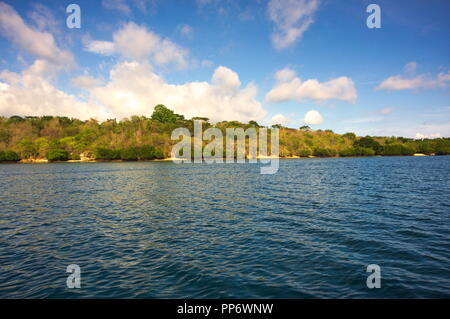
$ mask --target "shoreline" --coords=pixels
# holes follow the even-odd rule
[[[84,163],[121,162],[164,162],[183,161],[183,158],[176,158],[168,157],[168,158],[149,160],[134,160],[130,161],[124,160],[79,160],[57,161],[49,161],[46,159],[23,159],[19,161],[10,161],[0,162],[0,164],[37,164],[60,163]],[[418,153],[411,155],[385,155],[363,156],[339,156],[329,157],[307,156],[309,157],[291,156],[278,157],[272,156],[257,156],[256,159],[277,159],[281,160],[288,159],[314,159],[337,158],[363,158],[386,157],[423,157],[446,156],[444,155],[429,155]],[[246,160],[250,160],[247,157]]]

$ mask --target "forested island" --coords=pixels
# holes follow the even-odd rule
[[[177,141],[171,140],[171,134],[174,129],[181,127],[188,128],[192,133],[195,120],[202,120],[204,129],[217,126],[225,134],[226,128],[241,128],[246,129],[250,127],[262,128],[256,121],[244,123],[236,121],[224,121],[212,124],[207,118],[195,117],[191,119],[186,119],[163,105],[157,105],[151,117],[137,116],[122,120],[110,119],[102,122],[92,119],[84,121],[72,118],[55,116],[20,116],[0,117],[0,162],[10,162],[69,161],[81,161],[116,160],[129,161],[163,159],[170,156],[171,148]],[[353,133],[337,134],[330,130],[313,130],[306,125],[296,129],[273,125],[280,129],[280,157],[320,157],[381,156],[404,156],[417,154],[432,155],[450,155],[450,138],[421,139],[423,140],[399,137],[359,137]]]

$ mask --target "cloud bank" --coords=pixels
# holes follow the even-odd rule
[[[256,98],[257,90],[256,86],[251,83],[242,88],[237,73],[223,66],[216,68],[210,82],[189,82],[179,85],[167,83],[163,78],[153,72],[149,63],[132,62],[120,62],[111,70],[108,81],[103,85],[99,79],[88,76],[81,76],[74,79],[72,84],[85,90],[88,98],[84,101],[75,95],[68,94],[57,88],[49,81],[32,72],[31,67],[20,74],[5,71],[0,73],[0,114],[8,116],[15,115],[58,115],[88,119],[92,117],[102,120],[109,118],[122,118],[134,115],[151,115],[156,104],[162,103],[189,118],[195,116],[203,116],[215,121],[235,119],[244,122],[250,120],[260,120],[265,117],[266,113]]]
[[[92,99],[108,107],[112,114],[119,117],[126,117],[137,114],[151,115],[154,105],[162,103],[189,118],[195,116],[207,117],[214,121],[235,119],[240,121],[261,120],[266,114],[261,105],[256,99],[257,87],[251,83],[242,88],[238,74],[228,68],[221,66],[215,69],[210,82],[189,82],[179,85],[167,83],[162,77],[153,72],[150,64],[134,62],[122,62],[116,65],[110,72],[110,78],[106,85],[92,88],[88,90]]]

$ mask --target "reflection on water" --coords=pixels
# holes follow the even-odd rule
[[[93,297],[140,297],[147,298],[170,297],[294,298],[313,297],[450,297],[450,203],[450,157],[394,157],[390,158],[371,158],[284,160],[280,162],[280,169],[276,175],[260,175],[258,164],[190,164],[176,165],[169,162],[9,165],[0,165],[0,297],[50,298]],[[382,272],[382,289],[369,290],[366,286],[367,264],[380,264]],[[82,289],[66,289],[66,266],[77,263],[81,267]]]

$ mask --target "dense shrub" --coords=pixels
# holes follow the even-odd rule
[[[337,152],[335,150],[327,148],[316,148],[314,151],[314,156],[321,157],[332,157],[336,156]]]
[[[415,151],[412,147],[406,145],[400,144],[387,144],[389,145],[384,145],[382,151],[382,155],[390,156],[403,155],[412,155],[416,152]]]
[[[366,136],[366,137],[361,138],[358,140],[354,141],[353,146],[356,147],[370,149],[374,150],[375,154],[379,154],[382,148],[380,144],[370,136]]]
[[[20,160],[20,157],[16,152],[12,151],[0,151],[0,162],[16,162]]]
[[[69,154],[66,150],[60,149],[52,149],[46,153],[46,156],[49,161],[67,161],[69,158]]]
[[[106,160],[115,160],[120,159],[126,161],[147,160],[160,159],[165,157],[162,151],[156,149],[152,146],[145,145],[147,146],[125,148],[120,150],[115,150],[102,147],[96,149],[93,156],[97,159]]]
[[[450,155],[450,146],[444,146],[440,148],[436,151],[436,155]]]
[[[143,146],[139,148],[137,148],[138,158],[138,159],[143,160],[152,160],[156,158],[156,151],[154,147],[152,146]]]
[[[95,159],[106,160],[116,160],[121,159],[121,154],[120,150],[114,150],[102,147],[100,147],[96,149],[93,154]]]
[[[160,150],[155,150],[155,158],[158,159],[164,159],[165,157],[164,153]]]
[[[124,149],[123,148],[120,152],[121,159],[125,161],[135,161],[139,159],[138,157],[138,153],[137,148],[133,147],[130,148]]]
[[[352,147],[348,148],[339,152],[339,155],[343,157],[358,156],[371,156],[375,155],[375,151],[374,150],[370,148],[355,147]]]
[[[297,154],[298,156],[303,157],[307,157],[312,155],[312,151],[308,148],[303,148],[302,150],[301,148]]]
[[[339,152],[339,156],[343,157],[347,157],[356,156],[356,154],[355,147],[351,147],[346,149],[345,149]]]
[[[80,155],[77,153],[70,153],[69,158],[71,160],[80,160]]]

